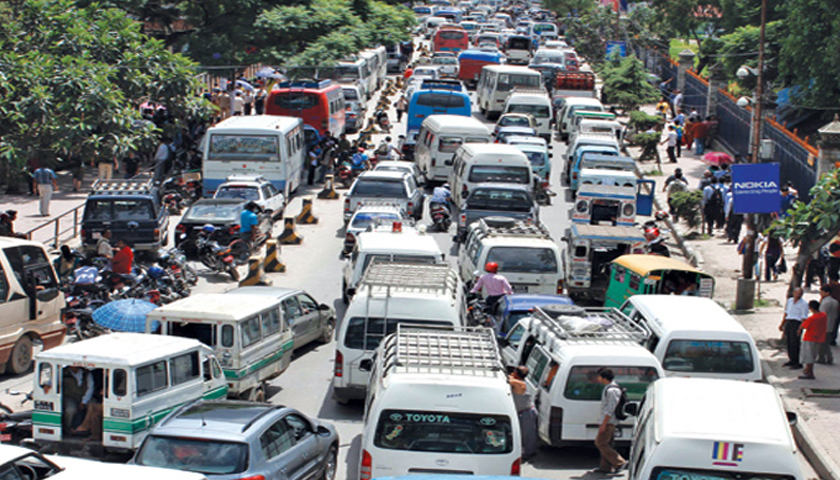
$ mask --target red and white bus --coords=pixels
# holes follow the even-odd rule
[[[434,36],[432,44],[434,52],[444,51],[451,52],[459,52],[465,50],[469,47],[469,37],[467,32],[461,28],[456,26],[442,25],[437,31]]]
[[[345,100],[341,86],[328,80],[313,82],[284,82],[277,85],[269,94],[266,104],[266,114],[273,115],[299,117],[308,125],[316,129],[322,136],[329,133],[337,138],[345,129]]]

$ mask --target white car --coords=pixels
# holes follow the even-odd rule
[[[356,210],[351,218],[347,223],[345,236],[343,253],[348,254],[352,251],[356,241],[356,237],[359,233],[380,227],[386,227],[392,230],[394,222],[402,222],[402,224],[408,226],[413,225],[413,220],[407,216],[405,210],[396,204],[385,202],[379,202],[360,205]]]
[[[459,64],[457,58],[450,56],[437,56],[437,55],[432,58],[432,65],[439,66],[441,76],[445,78],[457,78],[459,71]]]
[[[421,173],[416,163],[407,161],[379,161],[373,170],[376,171],[397,171],[407,173],[413,176],[418,185],[423,185],[425,182]]]
[[[273,219],[283,218],[283,216],[286,200],[282,192],[277,189],[272,183],[260,175],[233,175],[228,177],[226,182],[219,186],[213,198],[226,198],[248,200],[255,201],[265,212],[270,213]]]

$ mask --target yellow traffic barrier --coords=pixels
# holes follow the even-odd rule
[[[303,236],[298,234],[295,229],[295,217],[284,217],[284,229],[278,238],[278,243],[285,245],[297,245],[301,244],[303,240]]]
[[[329,174],[325,176],[325,181],[324,186],[322,191],[317,194],[319,199],[338,199],[340,195],[336,192],[335,187],[334,175]]]
[[[276,239],[268,239],[266,242],[266,254],[263,263],[263,270],[266,272],[286,272],[286,265],[280,260],[280,247]]]
[[[257,255],[252,255],[248,261],[248,271],[246,277],[240,280],[239,285],[240,287],[249,286],[268,286],[272,285],[272,281],[266,277],[263,268],[263,258]]]
[[[302,209],[300,214],[295,217],[297,224],[318,224],[318,218],[314,216],[312,212],[313,206],[313,201],[312,197],[306,197],[302,199]]]

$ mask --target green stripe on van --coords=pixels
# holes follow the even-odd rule
[[[32,415],[32,419],[34,424],[39,424],[53,426],[60,426],[61,424],[62,417],[61,413],[57,412],[37,411],[33,411]]]
[[[254,363],[238,370],[228,369],[223,369],[226,380],[237,380],[245,377],[274,363],[281,361],[284,355],[292,350],[294,342],[291,339],[278,350]]]

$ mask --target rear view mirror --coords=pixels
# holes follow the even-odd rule
[[[629,402],[625,404],[623,409],[624,413],[628,416],[632,416],[634,417],[638,415],[639,405],[639,403],[635,402]]]
[[[450,158],[449,160],[445,160],[444,163],[445,166],[452,166],[453,164],[453,162]]]
[[[790,426],[792,427],[796,425],[798,421],[798,417],[796,413],[790,411],[786,411],[786,415]]]
[[[330,310],[330,306],[322,303],[318,306],[318,310],[322,311],[326,311]]]
[[[366,372],[370,372],[372,368],[372,359],[364,359],[366,360],[362,360],[359,364],[359,370],[362,371]]]
[[[461,190],[460,195],[462,199],[466,199],[468,195],[468,192],[466,191],[462,191]]]

